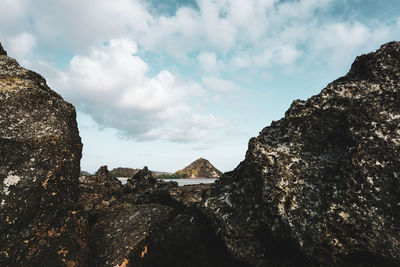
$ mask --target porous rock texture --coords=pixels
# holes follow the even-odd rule
[[[90,219],[98,210],[102,210],[110,206],[114,202],[118,200],[122,189],[122,185],[120,181],[115,177],[111,176],[106,166],[101,166],[94,176],[80,176],[79,181],[80,196],[79,201],[84,210],[86,211]]]
[[[208,219],[194,205],[201,200],[204,193],[209,187],[204,188],[200,185],[192,190],[187,187],[178,187],[176,182],[168,183],[156,180],[146,167],[135,175],[123,186],[115,182],[115,178],[108,172],[107,167],[103,165],[93,177],[81,177],[81,195],[80,202],[89,216],[89,225],[90,229],[88,241],[89,253],[89,266],[222,266],[246,266],[241,262],[232,258],[223,243],[215,234]],[[195,196],[190,195],[193,190]],[[180,192],[184,188],[184,193]],[[172,190],[176,195],[172,194]]]
[[[89,266],[137,266],[147,252],[147,244],[149,236],[163,224],[172,219],[174,214],[174,209],[170,207],[157,204],[134,205],[126,202],[122,202],[103,210],[103,214],[99,215],[91,228],[89,248],[90,248]]]
[[[20,67],[15,60],[7,56],[0,45],[0,266],[77,266],[85,263],[87,255],[86,240],[87,220],[77,205],[79,193],[78,182],[82,146],[77,127],[75,109],[47,86],[45,79],[38,74]]]
[[[226,174],[213,186],[210,197],[202,205],[203,210],[213,221],[214,228],[234,256],[255,266],[303,265],[334,266],[340,265],[359,266],[387,266],[400,265],[400,46],[400,42],[392,42],[384,45],[376,52],[357,57],[348,74],[331,83],[319,94],[305,101],[295,100],[282,119],[263,129],[257,137],[250,140],[245,160],[232,172]]]
[[[208,192],[211,188],[211,184],[194,184],[192,185],[179,186],[169,188],[168,190],[171,197],[187,207],[189,207],[198,203],[202,201],[208,197]]]

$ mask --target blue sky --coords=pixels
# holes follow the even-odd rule
[[[222,171],[232,170],[244,158],[248,140],[271,122],[282,117],[294,99],[305,99],[316,94],[330,82],[346,73],[357,55],[373,51],[386,42],[400,39],[400,2],[395,0],[374,1],[370,0],[279,0],[186,0],[182,1],[132,0],[67,0],[3,0],[0,12],[0,40],[10,55],[18,60],[22,66],[35,70],[44,76],[51,87],[77,108],[80,133],[84,144],[82,169],[93,172],[101,165],[107,165],[111,168],[121,166],[138,168],[148,165],[152,170],[176,171],[199,157],[207,158]]]

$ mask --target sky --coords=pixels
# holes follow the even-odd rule
[[[152,170],[173,172],[188,165],[197,158],[206,158],[221,171],[231,171],[244,159],[249,139],[255,136],[272,121],[282,118],[294,99],[306,99],[320,92],[326,85],[347,72],[356,56],[374,51],[387,42],[400,39],[400,0],[200,0],[84,0],[2,0],[0,12],[0,40],[10,56],[16,58],[22,66],[33,70],[43,75],[51,88],[76,107],[78,125],[83,144],[82,170],[94,172],[101,166],[141,168],[146,165]]]

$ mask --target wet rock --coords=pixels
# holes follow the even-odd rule
[[[210,197],[202,205],[203,211],[211,218],[218,234],[234,256],[255,266],[276,265],[321,265],[384,266],[400,264],[400,161],[400,42],[390,42],[375,52],[357,57],[347,75],[331,83],[319,94],[305,101],[295,100],[282,119],[263,129],[258,137],[250,140],[245,160],[231,173],[226,173],[212,188]]]
[[[0,47],[0,212],[0,266],[71,266],[84,265],[87,257],[86,239],[87,223],[86,217],[77,204],[79,195],[78,181],[82,146],[77,127],[75,109],[47,86],[45,79],[38,74],[20,67],[14,59],[7,57],[5,51]]]

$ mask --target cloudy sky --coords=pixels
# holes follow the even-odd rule
[[[178,1],[166,0],[2,0],[0,12],[0,40],[10,56],[16,58],[22,66],[35,70],[44,76],[51,87],[77,108],[79,129],[84,145],[82,169],[93,172],[101,165],[139,167],[148,166],[153,170],[174,171],[183,167],[199,157],[205,157],[222,171],[232,170],[244,157],[249,137],[256,136],[262,128],[281,117],[294,99],[305,99],[317,93],[330,82],[346,73],[357,55],[373,51],[386,42],[400,39],[400,0],[182,0]]]

